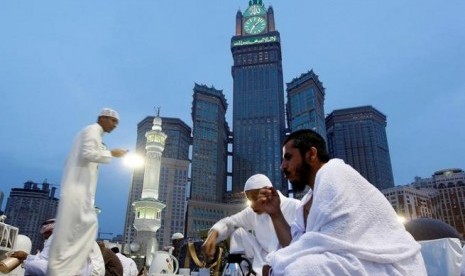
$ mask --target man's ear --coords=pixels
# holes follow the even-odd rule
[[[306,160],[309,164],[313,163],[316,160],[317,156],[317,149],[315,147],[311,147],[310,150],[309,149],[306,153],[306,157],[305,155]]]

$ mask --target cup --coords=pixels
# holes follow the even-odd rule
[[[178,270],[178,274],[180,275],[189,276],[190,274],[190,269],[188,268],[181,268]]]
[[[198,276],[210,276],[210,269],[208,268],[200,268],[199,271]]]
[[[20,265],[20,263],[19,259],[12,257],[7,257],[0,262],[0,272],[3,273],[8,273],[10,272]]]

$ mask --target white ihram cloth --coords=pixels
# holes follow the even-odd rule
[[[237,252],[244,251],[249,260],[253,258],[253,268],[257,273],[257,275],[261,275],[264,259],[267,254],[277,249],[279,244],[273,224],[268,214],[258,214],[253,211],[251,207],[248,207],[236,214],[222,219],[212,226],[212,230],[216,230],[218,234],[217,242],[224,240],[231,236],[230,247],[230,252]],[[295,219],[297,208],[300,202],[295,199],[285,197],[278,191],[281,201],[280,207],[285,218],[289,224]],[[253,232],[252,235],[249,231]]]
[[[127,257],[120,253],[116,253],[116,255],[119,259],[123,267],[123,276],[137,276],[138,272],[137,266],[135,262],[130,258]]]
[[[55,236],[52,242],[50,250],[50,258],[48,266],[48,276],[53,276],[74,275],[78,274],[85,263],[95,241],[98,227],[96,214],[94,204],[98,173],[98,163],[109,163],[112,157],[110,151],[106,150],[102,142],[103,129],[99,124],[95,123],[84,128],[77,136],[71,152],[68,158],[61,184],[61,194],[54,232]]]
[[[293,239],[290,245],[269,255],[267,261],[272,267],[272,275],[427,275],[420,251],[420,246],[406,230],[398,220],[395,211],[380,191],[379,191],[351,167],[339,159],[332,159],[317,171],[313,193],[313,202],[307,220],[307,227],[304,226],[303,215],[303,206],[312,196],[312,190],[303,198],[297,213],[297,218],[291,226]]]

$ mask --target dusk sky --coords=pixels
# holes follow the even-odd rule
[[[211,0],[179,1],[140,0],[58,1],[0,1],[0,143],[0,188],[5,194],[3,211],[11,188],[22,188],[25,181],[60,183],[65,160],[77,132],[86,125],[95,122],[101,107],[110,107],[119,111],[121,118],[119,128],[103,138],[107,146],[135,149],[137,123],[149,115],[154,115],[154,107],[161,107],[161,116],[178,117],[192,127],[191,108],[194,83],[205,84],[223,90],[229,104],[227,120],[232,127],[232,88],[230,39],[234,35],[236,11],[247,9],[248,0],[215,1]],[[404,185],[413,181],[415,176],[429,177],[436,171],[448,168],[465,168],[465,0],[384,1],[352,0],[346,1],[264,0],[265,6],[273,5],[277,29],[281,35],[284,81],[288,82],[313,68],[326,89],[325,114],[341,108],[371,105],[387,116],[387,133],[395,184]],[[103,211],[99,216],[101,232],[122,234],[132,171],[116,158],[111,164],[100,166],[96,203]]]

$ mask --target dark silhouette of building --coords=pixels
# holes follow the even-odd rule
[[[327,140],[329,153],[332,158],[341,158],[355,169],[371,183],[380,190],[392,187],[394,186],[393,175],[388,144],[386,133],[386,116],[371,106],[356,107],[336,110],[329,114],[326,118]]]
[[[324,111],[325,89],[323,85],[316,74],[312,70],[294,79],[291,82],[287,83],[287,99],[286,110],[288,125],[290,132],[302,129],[312,129],[326,139],[325,113]]]
[[[225,118],[227,107],[227,103],[222,90],[218,90],[213,87],[208,87],[204,85],[195,84],[194,89],[192,108],[193,133],[192,144],[191,190],[189,202],[188,203],[188,227],[186,236],[191,237],[198,237],[199,230],[209,228],[219,219],[224,217],[225,213],[217,208],[220,204],[226,191],[227,169],[228,144],[229,128]]]
[[[43,238],[39,231],[43,222],[48,219],[55,217],[59,200],[55,197],[56,187],[51,187],[51,184],[45,181],[40,184],[31,181],[24,182],[24,188],[12,188],[6,204],[5,214],[7,217],[5,222],[11,225],[19,228],[19,234],[26,235],[31,239],[32,245],[31,253],[43,248]],[[43,186],[39,189],[39,185]]]
[[[247,179],[253,174],[260,173],[267,175],[275,187],[287,194],[287,183],[284,179],[280,170],[282,142],[285,134],[284,93],[280,34],[275,28],[274,12],[272,7],[266,8],[261,0],[252,0],[244,13],[238,11],[236,15],[236,25],[235,34],[231,40],[231,50],[234,63],[232,67],[233,87],[233,156],[232,193],[241,193]]]

